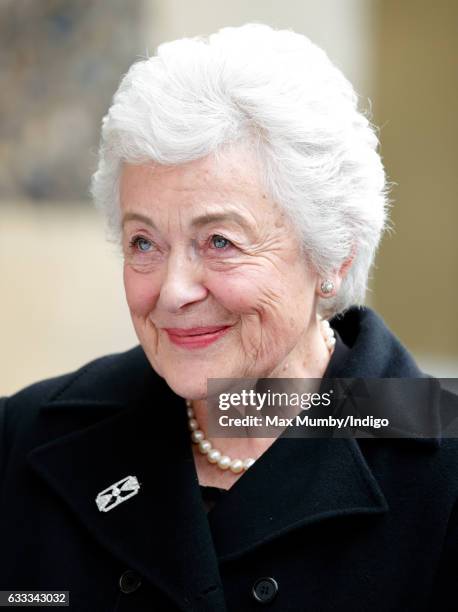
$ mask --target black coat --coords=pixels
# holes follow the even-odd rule
[[[97,359],[70,374],[39,382],[0,402],[1,463],[0,550],[0,590],[70,590],[70,610],[79,612],[248,611],[263,608],[279,611],[385,611],[458,610],[458,444],[454,439],[402,440],[376,439],[278,439],[207,515],[204,510],[193,460],[184,403],[151,368],[140,345],[129,351]],[[353,308],[332,324],[351,348],[340,376],[369,377],[413,377],[422,375],[409,355],[373,310]],[[100,491],[130,474],[140,481],[139,493],[107,512],[100,512],[94,499]],[[278,589],[271,602],[263,606],[253,596],[253,587],[259,578],[275,579],[257,585],[256,592],[261,599]]]

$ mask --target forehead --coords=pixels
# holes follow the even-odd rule
[[[271,199],[261,182],[260,166],[252,154],[242,149],[233,149],[224,152],[217,158],[211,155],[201,159],[174,166],[168,166],[149,163],[140,165],[124,164],[120,187],[122,227],[127,230],[134,222],[147,223],[153,228],[170,231],[181,231],[185,226],[189,232],[214,221],[228,222],[242,228],[250,238],[255,240],[284,231],[294,231],[284,210]]]
[[[259,178],[259,168],[253,157],[242,150],[234,150],[218,159],[211,155],[201,159],[174,166],[168,166],[151,163],[136,165],[124,163],[122,171],[120,188],[121,204],[124,210],[137,206],[144,206],[150,202],[152,207],[162,202],[179,205],[197,203],[208,204],[227,203],[233,205],[239,202],[247,204],[258,199],[267,200]]]

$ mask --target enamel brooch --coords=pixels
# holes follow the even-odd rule
[[[96,501],[99,511],[106,512],[112,509],[138,493],[140,488],[140,484],[138,481],[136,476],[126,476],[97,494]]]

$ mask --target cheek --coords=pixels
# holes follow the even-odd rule
[[[273,325],[278,331],[285,330],[291,331],[295,329],[301,330],[307,317],[307,311],[312,308],[314,291],[313,279],[306,274],[299,265],[288,270],[278,270],[273,266],[268,269],[255,268],[234,272],[223,276],[217,275],[209,278],[208,288],[219,303],[232,312],[241,315],[251,315],[256,314],[259,323],[266,326]]]
[[[123,274],[126,297],[129,308],[132,314],[138,317],[146,317],[154,307],[159,295],[159,286],[149,274],[140,274],[125,266]]]
[[[246,270],[221,277],[209,278],[208,288],[217,301],[229,311],[242,315],[250,315],[257,314],[262,321],[277,310],[281,310],[285,299],[285,287],[281,280],[263,271],[244,269]]]
[[[263,292],[263,284],[260,278],[250,271],[245,270],[243,271],[233,271],[229,274],[211,274],[207,276],[207,288],[217,302],[229,311],[240,315],[247,314],[252,314],[257,311],[261,296]]]

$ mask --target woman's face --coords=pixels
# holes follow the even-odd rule
[[[261,188],[254,159],[242,150],[233,150],[219,166],[213,156],[178,166],[124,165],[121,182],[121,201],[123,221],[124,279],[127,300],[137,336],[152,366],[179,396],[200,400],[206,396],[207,378],[257,378],[278,375],[288,367],[286,375],[291,375],[291,364],[296,358],[302,361],[313,358],[317,278],[301,256],[299,239],[291,222]],[[204,335],[192,335],[204,331],[194,328],[226,326],[222,331]]]

